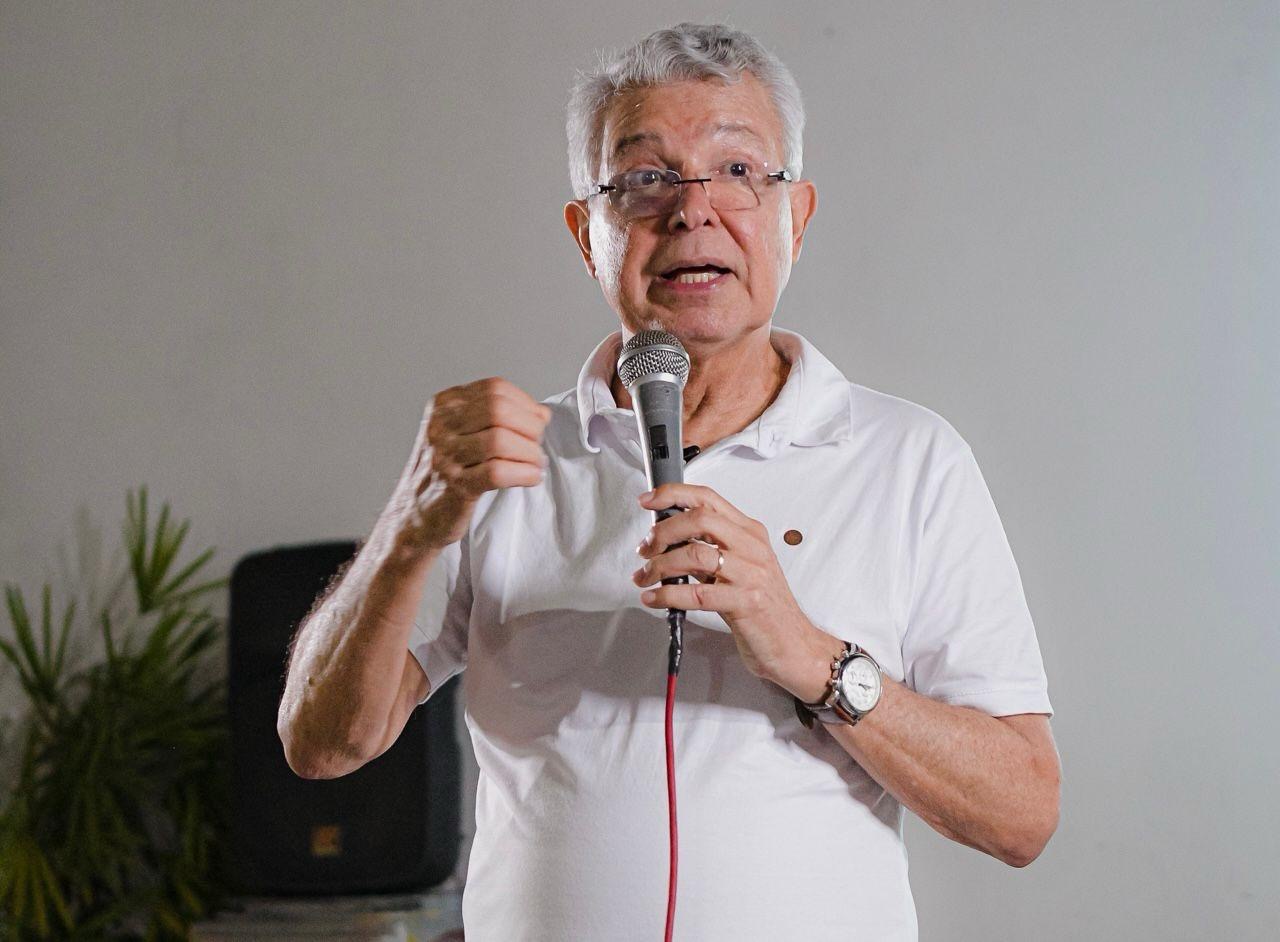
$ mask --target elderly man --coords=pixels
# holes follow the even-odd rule
[[[679,809],[679,939],[917,938],[902,830],[904,804],[942,834],[1020,868],[1036,858],[1057,826],[1060,772],[1040,651],[1009,545],[970,447],[945,420],[924,407],[852,383],[804,338],[770,323],[816,205],[815,185],[801,178],[802,102],[788,70],[748,35],[722,27],[684,24],[655,33],[580,80],[569,109],[570,169],[576,193],[564,216],[585,264],[622,324],[587,357],[575,387],[541,402],[498,377],[441,391],[429,403],[396,493],[344,578],[298,631],[278,726],[292,768],[309,777],[345,775],[395,742],[411,711],[452,675],[468,668],[466,717],[479,766],[476,829],[464,899],[466,933],[473,940],[655,940],[664,926],[668,841],[663,738],[667,607],[689,612],[674,723]],[[648,492],[632,403],[614,368],[620,343],[646,327],[675,333],[692,357],[683,400],[686,480]],[[654,526],[652,510],[685,508]]]

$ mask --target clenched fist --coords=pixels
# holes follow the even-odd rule
[[[490,377],[440,391],[428,401],[410,457],[398,483],[392,503],[397,508],[401,534],[417,545],[439,547],[458,541],[464,535],[478,497],[486,491],[513,486],[535,486],[542,481],[547,459],[540,442],[552,410],[504,378]]]

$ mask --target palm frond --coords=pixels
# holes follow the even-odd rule
[[[0,640],[0,654],[13,665],[18,674],[19,682],[31,701],[40,721],[46,724],[52,722],[52,714],[59,704],[66,641],[74,616],[76,604],[73,599],[65,610],[55,646],[53,642],[51,586],[46,582],[42,592],[40,644],[36,644],[35,631],[20,589],[12,584],[6,584],[6,597],[15,643]]]

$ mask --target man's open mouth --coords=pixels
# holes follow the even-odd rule
[[[661,277],[665,280],[682,284],[688,284],[709,282],[724,274],[729,273],[729,269],[711,265],[703,265],[692,267],[677,267],[662,273]]]

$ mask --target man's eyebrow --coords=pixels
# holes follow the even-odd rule
[[[716,127],[713,133],[714,138],[728,135],[747,136],[754,138],[761,143],[765,143],[764,139],[749,125],[741,123],[722,123]]]
[[[625,151],[634,146],[643,143],[661,143],[661,136],[653,132],[646,131],[626,135],[620,138],[615,144],[613,151],[614,158],[621,156]]]

